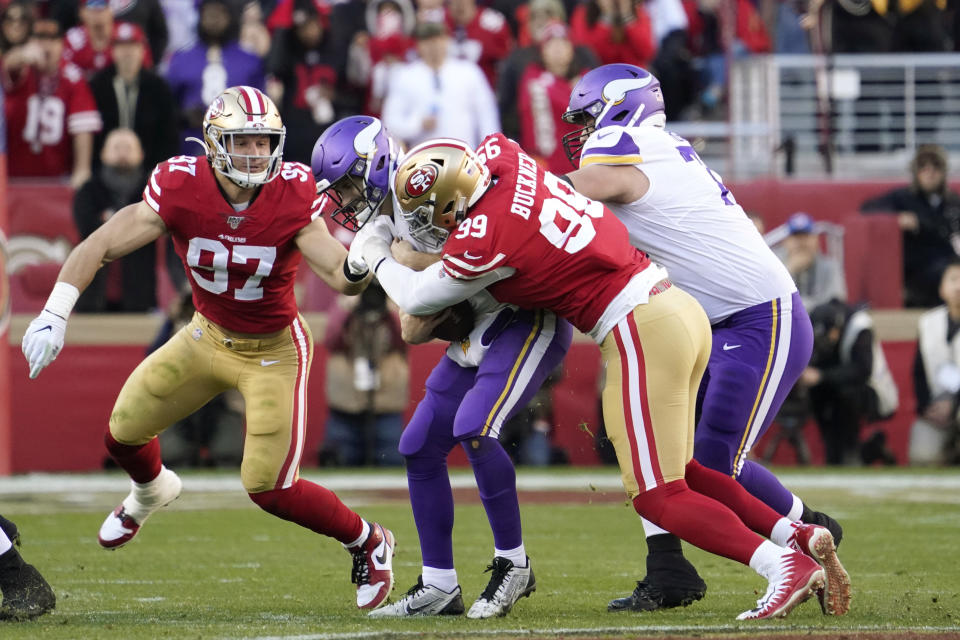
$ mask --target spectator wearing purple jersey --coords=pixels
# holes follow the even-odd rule
[[[194,46],[174,54],[170,61],[167,78],[180,109],[182,137],[202,138],[200,127],[206,107],[215,97],[231,86],[246,85],[265,91],[265,78],[261,60],[256,56],[243,50],[238,43],[238,25],[239,8],[234,6],[230,0],[202,0],[198,29],[199,40]],[[197,152],[194,145],[182,142],[182,149],[186,152]]]

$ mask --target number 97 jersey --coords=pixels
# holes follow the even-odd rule
[[[491,173],[491,186],[469,211],[468,217],[451,233],[443,248],[442,265],[445,275],[460,279],[473,279],[498,268],[509,267],[515,271],[513,275],[490,286],[489,291],[497,300],[528,308],[550,309],[571,321],[580,331],[598,337],[596,329],[616,300],[625,312],[646,298],[625,300],[622,294],[638,274],[647,273],[655,282],[666,274],[652,264],[645,254],[631,246],[624,225],[599,202],[590,200],[542,168],[513,141],[499,133],[485,139],[477,151]]]
[[[226,199],[220,190],[209,162],[203,157],[179,156],[157,165],[144,191],[143,199],[162,219],[172,237],[175,250],[183,262],[187,277],[192,287],[194,304],[199,312],[214,323],[234,332],[257,334],[274,332],[289,326],[298,312],[293,287],[301,255],[294,242],[298,232],[320,215],[324,198],[317,198],[315,181],[309,168],[297,163],[284,162],[280,176],[263,186],[245,209],[237,210]]]

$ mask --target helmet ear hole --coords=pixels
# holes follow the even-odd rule
[[[611,118],[611,120],[616,122],[620,122],[626,119],[629,114],[628,110],[621,110],[616,115]]]

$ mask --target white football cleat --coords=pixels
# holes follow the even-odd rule
[[[423,584],[421,575],[415,585],[397,602],[382,607],[369,613],[368,617],[378,618],[395,617],[430,616],[459,615],[465,611],[460,587],[456,586],[451,592],[446,592],[436,586]]]
[[[516,567],[512,561],[500,556],[494,558],[492,564],[487,567],[487,571],[493,571],[487,586],[468,611],[467,618],[478,619],[505,616],[521,597],[529,597],[536,589],[536,581],[527,557],[527,567]]]
[[[814,591],[823,587],[825,580],[824,570],[811,558],[793,549],[785,548],[776,562],[761,572],[769,581],[766,593],[757,603],[757,607],[737,615],[737,620],[762,619],[776,617],[786,617],[795,607],[809,598]]]
[[[98,537],[99,544],[104,548],[112,550],[121,547],[134,538],[145,521],[151,514],[179,497],[183,485],[177,474],[163,466],[159,475],[152,481],[141,484],[131,481],[132,489],[128,495],[105,520],[101,526]]]
[[[357,606],[361,609],[375,609],[384,603],[392,590],[394,582],[392,567],[392,561],[395,545],[395,539],[392,532],[378,524],[371,522],[368,537],[363,543],[351,551],[353,558],[353,567],[350,580],[357,585]]]

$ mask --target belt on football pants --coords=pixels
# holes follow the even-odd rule
[[[272,349],[290,340],[289,330],[282,330],[266,334],[258,338],[254,338],[243,335],[237,335],[211,321],[197,311],[193,319],[206,330],[214,340],[227,349],[235,351],[260,351]]]
[[[649,292],[648,296],[653,296],[664,292],[673,286],[670,280],[665,278],[659,281],[653,285]]]

